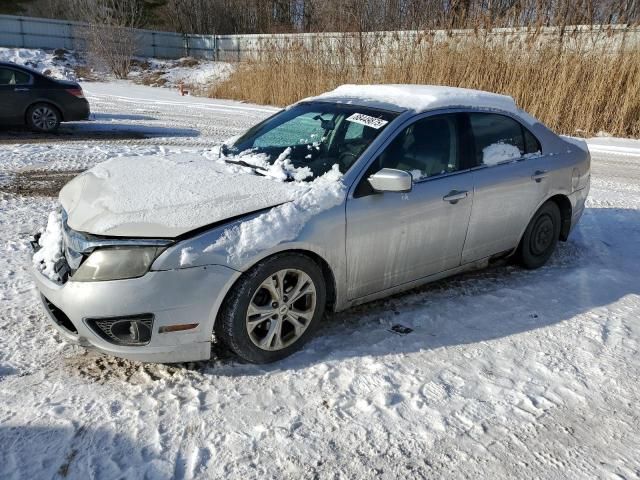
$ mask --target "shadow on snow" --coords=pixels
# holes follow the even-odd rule
[[[334,314],[328,315],[315,337],[301,351],[282,361],[267,365],[244,364],[232,357],[223,354],[202,365],[202,372],[227,376],[260,375],[268,372],[303,368],[321,362],[335,362],[352,357],[402,354],[451,346],[484,342],[550,326],[615,302],[629,294],[640,295],[640,211],[628,209],[587,209],[580,224],[567,243],[560,243],[555,254],[546,266],[532,272],[510,264],[503,264],[441,280],[410,291]],[[395,323],[414,329],[408,335],[399,335],[389,330]]]

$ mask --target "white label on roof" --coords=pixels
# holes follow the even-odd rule
[[[355,113],[346,119],[346,120],[364,125],[371,128],[378,129],[386,125],[388,121],[378,118],[359,113]]]

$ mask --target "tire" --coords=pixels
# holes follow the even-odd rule
[[[561,224],[561,214],[559,208],[555,202],[551,201],[546,201],[534,215],[526,229],[519,247],[519,256],[520,262],[526,269],[535,269],[544,265],[551,256],[555,249],[559,239]]]
[[[61,120],[61,115],[58,109],[53,105],[46,103],[38,103],[29,107],[26,116],[26,122],[29,128],[35,132],[48,133],[55,131],[59,127]]]
[[[260,364],[273,362],[281,359],[300,349],[313,334],[324,313],[326,298],[326,287],[320,266],[307,256],[297,253],[286,253],[272,256],[260,262],[242,276],[234,286],[223,303],[214,328],[216,337],[240,357],[247,361]],[[296,299],[291,297],[299,286],[304,295]],[[284,286],[284,295],[280,289],[280,284]]]

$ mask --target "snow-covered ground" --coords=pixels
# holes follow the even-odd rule
[[[30,234],[43,225],[55,199],[3,193],[1,186],[24,169],[79,170],[111,158],[170,153],[205,153],[214,143],[237,133],[274,111],[266,107],[177,96],[175,92],[121,83],[91,83],[84,86],[97,118],[94,123],[72,124],[70,135],[24,144],[20,137],[0,138],[0,441],[0,478],[377,478],[640,478],[640,151],[636,142],[593,138],[593,174],[591,194],[584,217],[568,243],[562,244],[547,266],[534,272],[503,264],[330,316],[316,338],[302,351],[275,365],[255,366],[242,363],[218,350],[210,362],[179,366],[145,365],[106,357],[63,343],[47,324],[27,273]],[[155,129],[151,138],[73,138],[93,124],[131,131]],[[403,336],[389,330],[397,323],[414,329]]]

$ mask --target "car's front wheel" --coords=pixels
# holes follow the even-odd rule
[[[310,337],[320,321],[324,312],[326,297],[326,287],[321,269],[315,261],[304,255],[297,253],[277,254],[260,262],[240,278],[226,299],[216,321],[215,332],[217,337],[242,358],[253,363],[268,363],[284,358],[300,348]]]
[[[45,133],[54,131],[59,127],[61,120],[61,116],[57,108],[52,105],[45,103],[39,103],[32,106],[28,109],[26,118],[27,124],[31,130]]]
[[[526,268],[531,269],[539,268],[547,262],[554,250],[559,239],[561,224],[561,214],[559,208],[555,202],[551,201],[546,201],[535,214],[531,220],[524,234],[519,247],[519,255],[521,264]]]

